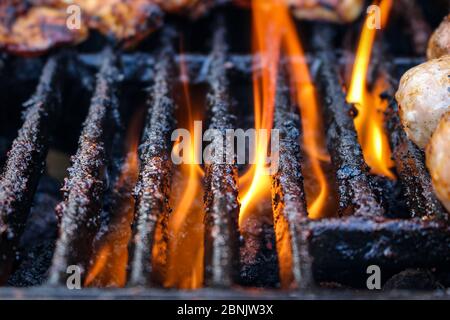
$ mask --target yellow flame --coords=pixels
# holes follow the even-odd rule
[[[394,179],[396,178],[390,169],[393,165],[391,158],[391,152],[386,133],[384,130],[384,120],[383,113],[388,105],[378,97],[386,85],[382,79],[378,79],[373,91],[369,92],[367,85],[367,76],[372,50],[376,35],[376,28],[370,27],[368,22],[374,19],[375,10],[367,18],[362,31],[353,68],[351,83],[347,97],[347,101],[354,104],[358,111],[354,121],[365,160],[368,165],[371,169],[372,173]],[[392,4],[392,0],[381,0],[378,4],[380,9],[381,19],[381,26],[384,27],[387,23]]]
[[[199,164],[198,151],[202,145],[197,145],[195,136],[203,132],[196,132],[194,121],[201,120],[201,102],[193,102],[187,82],[183,82],[184,103],[184,107],[178,119],[181,126],[187,126],[192,137],[189,145],[189,149],[186,158],[188,162],[180,165],[178,176],[175,176],[171,194],[171,201],[173,210],[168,225],[168,237],[169,235],[167,266],[165,277],[163,283],[165,287],[175,287],[185,289],[193,289],[201,287],[203,280],[203,256],[204,252],[203,239],[203,196],[202,179],[204,172]],[[187,79],[186,65],[182,58],[180,66],[182,77]],[[173,152],[178,152],[179,143],[175,143]]]
[[[266,129],[270,132],[272,125],[275,100],[278,66],[281,48],[290,59],[290,70],[292,81],[296,90],[296,99],[302,116],[303,146],[314,174],[314,183],[318,185],[317,194],[310,196],[313,200],[308,203],[308,210],[310,218],[320,218],[326,215],[326,206],[329,199],[329,187],[325,173],[320,161],[330,161],[325,145],[320,110],[315,90],[296,29],[286,4],[279,0],[252,0],[253,29],[253,52],[262,57],[263,67],[261,75],[253,74],[255,129]],[[258,199],[270,189],[270,180],[265,171],[268,142],[269,138],[257,140],[256,146],[256,163],[239,180],[242,192],[240,222],[246,216],[250,202]]]
[[[259,134],[256,135],[255,152],[255,162],[250,169],[239,181],[240,187],[242,194],[239,220],[240,226],[248,211],[250,203],[262,197],[270,197],[270,189],[271,183],[270,178],[266,173],[266,162],[270,132],[273,124],[273,115],[275,100],[277,76],[281,42],[282,22],[282,13],[283,7],[279,1],[273,0],[266,1],[262,0],[254,0],[252,3],[253,30],[252,49],[253,53],[259,53],[263,67],[260,75],[253,73],[254,113],[254,125],[256,130],[265,129],[267,133],[265,137]]]
[[[106,287],[123,287],[126,282],[126,269],[128,261],[128,244],[131,238],[131,225],[134,215],[134,207],[135,201],[132,192],[137,180],[139,163],[137,150],[142,124],[142,119],[143,109],[139,109],[134,115],[130,123],[127,141],[128,152],[122,168],[121,174],[116,184],[115,193],[117,196],[117,206],[113,208],[112,215],[112,219],[109,225],[108,232],[99,240],[98,249],[94,254],[93,262],[87,273],[84,284],[85,286]]]
[[[321,161],[329,162],[330,158],[325,145],[325,140],[321,117],[321,111],[316,96],[316,92],[305,58],[305,54],[300,42],[294,23],[287,10],[285,10],[285,25],[286,31],[283,38],[283,44],[288,56],[290,57],[290,69],[296,91],[296,96],[297,104],[300,110],[302,120],[303,142],[303,146],[311,166],[315,178],[315,182],[318,186],[318,192],[313,201],[308,204],[308,213],[310,218],[315,219],[323,217],[327,214],[325,210],[329,196],[329,188],[326,176],[322,167]]]

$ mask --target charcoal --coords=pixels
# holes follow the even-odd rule
[[[395,275],[386,281],[386,282],[383,286],[383,291],[396,290],[431,290],[442,289],[443,287],[436,279],[432,272],[428,270],[414,269],[407,269]]]
[[[20,248],[21,258],[20,263],[17,269],[8,280],[8,285],[23,287],[39,285],[43,284],[46,279],[48,270],[50,266],[57,236],[57,220],[55,211],[55,207],[60,200],[59,187],[59,182],[47,176],[43,176],[40,180],[33,201],[33,205],[30,210],[30,214],[25,227],[24,232],[20,240]]]

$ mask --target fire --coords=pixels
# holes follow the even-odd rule
[[[329,162],[330,158],[325,145],[325,140],[321,117],[321,111],[317,100],[315,88],[306,62],[304,58],[305,54],[300,42],[294,23],[285,9],[285,27],[286,29],[283,40],[283,46],[290,58],[290,70],[293,81],[295,87],[296,99],[300,112],[302,120],[303,142],[304,150],[308,159],[315,181],[311,181],[311,184],[317,185],[318,189],[313,198],[308,204],[308,212],[309,218],[314,219],[322,218],[328,214],[327,210],[328,201],[330,192],[326,175],[322,166],[321,161]]]
[[[276,1],[268,1],[256,0],[252,2],[253,26],[253,36],[252,47],[254,53],[259,53],[263,61],[264,67],[260,75],[254,74],[253,79],[254,107],[254,125],[256,130],[265,129],[269,133],[272,128],[273,122],[273,115],[275,102],[276,86],[281,43],[282,25],[282,6]],[[239,182],[243,195],[241,199],[241,206],[239,220],[241,226],[249,210],[250,201],[254,203],[255,199],[270,198],[271,179],[265,172],[266,161],[269,138],[258,134],[256,137],[255,150],[255,161],[251,168],[240,178]]]
[[[202,146],[195,143],[196,139],[190,141],[189,152],[187,156],[189,162],[181,165],[175,175],[172,185],[172,189],[170,202],[173,209],[168,225],[169,242],[168,247],[168,263],[163,286],[168,287],[176,287],[184,289],[193,289],[201,287],[203,283],[203,256],[204,252],[203,239],[204,230],[203,225],[203,194],[202,181],[203,173],[198,156]],[[199,101],[192,101],[188,85],[184,80],[183,87],[184,99],[182,109],[183,114],[178,117],[181,127],[188,127],[192,137],[203,134],[194,126],[194,121],[202,119],[199,106],[204,105]],[[181,73],[183,78],[187,80],[187,73],[185,63],[181,62]],[[179,141],[175,143],[173,152],[178,152]]]
[[[329,156],[325,146],[319,106],[314,87],[294,23],[287,7],[282,1],[276,0],[265,1],[259,0],[252,0],[253,26],[253,52],[259,54],[263,58],[264,67],[261,75],[253,75],[254,101],[255,129],[266,129],[269,133],[272,126],[279,58],[281,48],[290,61],[290,73],[295,90],[295,97],[302,116],[303,145],[315,179],[310,183],[318,186],[316,194],[309,197],[313,200],[308,203],[309,217],[315,219],[327,215],[326,208],[329,197],[329,188],[326,176],[321,164],[322,161],[329,161]],[[240,224],[248,212],[249,203],[270,193],[270,178],[265,173],[265,162],[269,138],[265,139],[257,139],[256,148],[256,163],[240,180],[244,196],[241,201]]]
[[[329,202],[329,188],[326,175],[322,166],[322,161],[329,162],[329,157],[325,145],[319,105],[316,98],[316,93],[293,20],[284,1],[276,0],[252,0],[253,29],[252,50],[255,55],[261,58],[263,67],[260,73],[253,73],[254,113],[254,125],[257,131],[263,129],[268,135],[257,135],[255,152],[256,158],[255,164],[239,179],[240,189],[242,193],[239,221],[241,232],[246,241],[253,237],[256,229],[261,229],[263,224],[267,222],[267,217],[262,211],[270,208],[271,190],[271,178],[266,172],[266,161],[268,149],[270,142],[269,133],[272,128],[277,84],[278,70],[281,54],[289,59],[289,71],[295,98],[300,110],[302,118],[303,140],[302,145],[306,153],[313,176],[307,183],[316,186],[316,192],[312,192],[308,196],[309,203],[308,207],[309,217],[314,219],[326,216]],[[282,221],[278,221],[276,228],[276,244],[278,256],[280,278],[282,287],[286,288],[291,287],[293,278],[292,270],[293,260],[290,239],[287,226],[282,226]]]
[[[394,165],[391,159],[391,152],[386,133],[384,131],[384,124],[383,113],[387,107],[387,102],[380,99],[379,95],[385,88],[386,84],[383,78],[377,79],[375,84],[373,90],[369,91],[367,84],[367,77],[371,54],[376,35],[376,28],[370,27],[368,23],[373,19],[376,12],[373,12],[366,20],[361,34],[353,69],[351,83],[347,97],[347,101],[354,104],[359,112],[354,121],[356,129],[358,133],[358,139],[362,147],[364,158],[374,174],[381,175],[394,180],[395,176],[390,169]],[[381,0],[378,4],[381,16],[381,26],[383,27],[387,24],[388,18],[392,5],[392,0]]]
[[[126,283],[126,269],[128,261],[128,244],[132,236],[131,226],[134,215],[134,207],[135,201],[132,195],[133,189],[137,181],[139,164],[138,155],[138,146],[142,124],[143,109],[139,109],[134,115],[130,123],[128,135],[126,139],[126,143],[128,150],[122,169],[121,174],[117,180],[114,194],[118,196],[114,200],[117,205],[113,208],[111,223],[109,225],[108,232],[101,237],[96,246],[97,249],[93,261],[92,265],[87,274],[84,285],[96,287],[123,287]]]

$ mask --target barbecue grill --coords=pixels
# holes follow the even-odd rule
[[[10,230],[2,235],[0,246],[0,298],[202,298],[299,298],[312,299],[346,297],[395,298],[438,298],[447,296],[445,288],[450,286],[450,229],[445,211],[434,194],[422,152],[407,137],[400,123],[397,104],[393,97],[402,73],[423,60],[418,43],[420,35],[431,30],[443,15],[437,13],[441,8],[426,1],[419,1],[411,7],[409,22],[393,18],[392,24],[400,29],[417,28],[415,33],[395,43],[388,32],[374,44],[371,67],[371,77],[386,76],[390,84],[381,97],[389,102],[385,117],[385,125],[398,180],[392,181],[372,174],[364,159],[354,123],[355,109],[346,99],[343,71],[353,58],[352,48],[346,46],[346,40],[358,34],[363,21],[350,26],[336,26],[318,22],[298,22],[307,49],[305,57],[281,57],[277,80],[273,126],[280,131],[279,171],[271,177],[272,206],[268,211],[273,221],[265,220],[255,227],[250,241],[243,238],[239,229],[239,175],[243,169],[241,165],[220,163],[218,154],[212,163],[203,165],[203,235],[203,281],[199,290],[172,290],[165,288],[157,275],[164,274],[167,261],[166,229],[173,210],[170,204],[171,191],[177,183],[174,165],[171,160],[171,134],[177,127],[177,113],[181,109],[177,93],[186,80],[202,92],[207,126],[223,133],[240,125],[252,117],[252,76],[264,64],[241,43],[250,24],[249,12],[225,6],[215,9],[210,16],[194,23],[174,18],[136,50],[124,52],[95,37],[78,48],[62,48],[39,58],[0,57],[1,130],[0,135],[0,211],[7,217]],[[308,218],[305,172],[305,147],[302,143],[301,115],[291,94],[291,79],[287,65],[290,59],[307,59],[317,91],[322,112],[337,207],[334,216],[316,220]],[[78,266],[84,284],[95,263],[95,242],[110,231],[120,211],[132,212],[124,288],[86,288],[71,291],[66,287],[69,265]],[[136,177],[120,178],[128,155],[123,149],[132,122],[139,133],[139,165]],[[385,292],[356,291],[366,286],[367,268],[372,265],[380,266]],[[291,264],[288,269],[289,279],[287,289],[280,276],[281,265],[276,243],[287,240]],[[193,47],[179,53],[180,38]],[[120,207],[131,197],[135,200],[131,207]],[[69,156],[73,156],[66,174],[63,168]],[[142,126],[130,121],[137,113]],[[245,258],[253,250],[253,259]],[[160,251],[156,262],[155,249]],[[391,291],[387,288],[408,290]]]

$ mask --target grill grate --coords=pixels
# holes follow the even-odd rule
[[[98,68],[95,89],[68,177],[63,188],[64,200],[56,207],[60,220],[59,233],[46,284],[57,286],[46,293],[64,297],[67,293],[59,292],[67,277],[66,266],[81,265],[84,278],[92,256],[92,243],[99,231],[104,200],[109,191],[106,178],[107,168],[114,160],[113,140],[121,125],[119,88],[128,83],[150,86],[148,100],[145,105],[147,112],[139,152],[140,164],[138,181],[135,190],[136,205],[128,271],[127,289],[111,297],[137,295],[144,297],[200,297],[211,292],[219,297],[252,297],[252,292],[234,288],[243,281],[242,270],[254,266],[243,266],[239,256],[242,243],[239,233],[238,168],[237,164],[205,164],[204,195],[205,252],[204,256],[205,288],[196,293],[172,293],[156,288],[158,284],[152,276],[152,250],[156,245],[161,251],[161,260],[165,261],[164,251],[168,235],[164,233],[171,213],[169,202],[172,169],[170,136],[175,126],[176,101],[173,96],[174,85],[178,80],[175,67],[184,59],[192,83],[208,84],[209,128],[219,130],[225,135],[226,130],[234,128],[238,119],[231,89],[230,73],[248,76],[260,67],[250,55],[229,54],[226,25],[222,16],[216,16],[211,51],[208,55],[200,54],[176,55],[174,45],[178,32],[171,26],[166,26],[160,36],[160,49],[158,53],[120,53],[108,48],[100,54],[54,55],[45,64],[35,93],[28,103],[23,125],[8,155],[0,180],[0,211],[2,236],[0,246],[0,283],[4,283],[10,275],[37,182],[42,173],[51,134],[50,129],[60,110],[61,96],[60,76],[75,78]],[[423,162],[423,155],[407,138],[399,123],[396,104],[392,99],[387,114],[387,126],[396,168],[411,217],[407,219],[388,218],[375,181],[364,161],[353,122],[354,110],[346,101],[337,66],[341,64],[336,49],[332,47],[334,31],[330,26],[313,26],[313,43],[315,54],[306,57],[312,68],[322,99],[327,140],[338,186],[339,217],[313,221],[308,218],[302,168],[301,117],[291,99],[288,76],[285,67],[286,59],[282,60],[277,87],[274,120],[274,127],[280,130],[280,169],[272,178],[273,230],[269,230],[269,238],[274,232],[278,251],[283,244],[290,252],[279,264],[282,285],[305,290],[293,292],[293,297],[316,297],[316,293],[307,294],[320,282],[357,283],[360,279],[352,279],[355,273],[364,275],[367,265],[376,264],[389,270],[401,270],[412,267],[449,269],[450,265],[450,230],[441,206],[432,193],[430,179]],[[380,61],[378,69],[393,78],[395,68],[417,63],[417,59],[397,58],[391,66]],[[14,296],[19,290],[0,288],[0,296]],[[287,294],[266,290],[266,297],[282,297]],[[81,85],[89,87],[89,77],[81,76]],[[157,225],[162,225],[163,232],[158,234]],[[28,292],[31,298],[37,291],[33,289]],[[23,68],[20,61],[13,68]],[[29,65],[42,63],[29,60]],[[24,79],[36,76],[30,73]],[[142,286],[155,289],[137,289]]]

